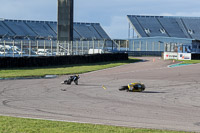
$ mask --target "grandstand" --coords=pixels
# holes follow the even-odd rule
[[[171,37],[184,38],[188,38],[193,39],[200,40],[200,25],[199,27],[200,21],[200,17],[180,17],[160,16],[150,16],[132,15],[128,15],[128,20],[130,23],[135,32],[137,37],[141,38],[142,37],[159,37],[157,36],[166,37]]]
[[[23,39],[36,40],[34,39],[40,40],[38,39],[47,40],[56,40],[57,38],[57,22],[51,21],[40,21],[20,20],[15,20],[1,19],[0,22],[0,38],[5,40],[6,39]],[[74,40],[110,40],[110,38],[100,25],[99,23],[74,23]]]
[[[137,52],[141,55],[145,55],[143,53],[147,54],[148,55],[161,55],[163,51],[164,52],[170,52],[191,53],[200,53],[200,25],[199,27],[200,21],[200,17],[186,17],[164,16],[155,16],[133,15],[129,15],[127,16],[129,23],[129,48],[130,52],[134,53],[134,56]],[[130,34],[133,33],[133,35]]]

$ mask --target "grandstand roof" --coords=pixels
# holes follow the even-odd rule
[[[134,29],[140,38],[141,37],[157,37],[155,36],[169,37],[188,38],[200,40],[200,17],[186,17],[158,16],[150,16],[132,15],[127,15],[128,19]]]
[[[16,20],[0,19],[0,38],[12,38],[21,39],[25,38],[34,39],[57,39],[57,22],[51,21],[40,21],[20,20]],[[110,40],[110,38],[100,25],[99,23],[74,23],[74,40]]]

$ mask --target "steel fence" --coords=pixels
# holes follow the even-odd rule
[[[104,41],[72,41],[70,42],[57,42],[57,55],[79,55],[90,54],[103,53],[107,52],[106,45],[107,44],[109,43]]]
[[[50,40],[0,40],[0,56],[13,57],[33,56],[52,56],[71,55],[81,55],[88,54],[107,53],[117,48],[116,44],[114,41],[110,40],[100,40],[94,41],[96,40],[90,41],[80,41],[62,42]]]
[[[158,42],[136,41],[130,40],[132,41],[126,40],[104,40],[82,41],[78,41],[62,42],[51,40],[0,40],[0,56],[13,57],[34,56],[52,56],[73,55],[78,55],[103,53],[116,52],[120,52],[147,51],[162,51],[166,50],[164,45],[168,45],[166,44]]]
[[[56,41],[55,41],[49,40],[51,41],[45,40],[34,40],[36,41],[30,40],[13,40],[11,41],[5,40],[1,41],[0,42],[0,56],[13,57],[31,56],[47,56],[54,55],[56,51]]]

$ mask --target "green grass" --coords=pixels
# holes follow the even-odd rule
[[[11,117],[0,116],[0,133],[183,133],[185,132],[171,131],[159,130],[143,129],[129,128],[123,127],[107,126],[103,125],[85,124],[74,123],[64,122],[53,121],[41,120],[28,119]]]
[[[79,74],[94,71],[109,68],[118,66],[130,63],[135,63],[133,62],[141,61],[139,59],[129,58],[129,60],[124,61],[110,62],[94,63],[90,64],[76,65],[56,66],[52,67],[31,68],[26,68],[4,69],[0,69],[0,78],[7,78],[24,77],[35,77],[49,75],[60,75],[75,74]]]
[[[200,63],[200,60],[180,60],[183,61],[181,64],[195,64]]]

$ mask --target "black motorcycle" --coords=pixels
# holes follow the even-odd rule
[[[65,84],[72,85],[70,84],[74,81],[75,84],[78,85],[78,79],[81,77],[79,75],[75,75],[73,76],[69,76],[68,79],[60,83]]]

